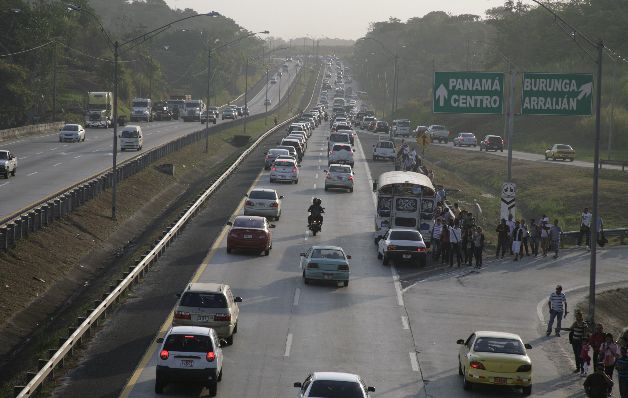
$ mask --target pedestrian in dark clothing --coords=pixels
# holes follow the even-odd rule
[[[519,253],[520,257],[523,257],[524,248],[525,250],[526,257],[530,255],[529,246],[529,240],[530,234],[528,228],[528,227],[525,222],[525,219],[522,218],[520,223],[520,227],[523,231],[522,238],[521,248]]]
[[[552,225],[549,232],[549,236],[551,243],[551,250],[555,251],[554,259],[557,259],[559,251],[560,245],[560,241],[562,233],[562,230],[558,224],[558,220],[556,218],[554,221],[554,225]]]
[[[604,333],[602,324],[597,324],[595,329],[589,338],[589,342],[590,342],[593,353],[592,357],[594,366],[597,366],[597,364],[601,363],[603,358],[600,358],[599,354],[601,345],[606,341],[606,333]]]
[[[514,261],[518,261],[521,249],[521,244],[523,237],[523,231],[520,225],[520,221],[516,221],[515,226],[512,232],[512,246],[511,251],[516,254],[515,255]]]
[[[538,252],[540,241],[540,228],[533,218],[532,220],[531,218],[529,228],[529,239],[531,252],[535,257],[538,256]]]
[[[594,373],[590,374],[586,379],[583,385],[587,397],[592,398],[607,398],[612,391],[613,383],[603,371],[603,366],[597,365]]]
[[[613,372],[616,364],[617,359],[620,358],[621,354],[619,345],[613,340],[613,335],[610,333],[606,333],[605,337],[605,341],[601,344],[599,354],[599,358],[600,362],[604,365],[604,371],[612,381],[613,376]]]
[[[463,255],[463,262],[469,266],[473,265],[472,264],[473,256],[473,243],[472,230],[470,227],[466,227],[463,231],[462,247]]]
[[[496,258],[498,257],[501,249],[501,258],[503,258],[507,248],[509,240],[509,229],[506,224],[506,220],[502,218],[501,222],[496,228],[497,236],[498,240],[496,252]]]
[[[473,233],[473,238],[474,246],[473,246],[475,261],[475,268],[482,268],[482,255],[484,244],[485,237],[483,233],[482,228],[477,226]]]
[[[571,327],[566,330],[571,331],[569,335],[574,355],[576,366],[574,373],[582,373],[584,369],[583,363],[581,359],[581,355],[582,344],[587,328],[584,322],[582,313],[578,309],[575,313],[575,320]]]
[[[627,348],[623,347],[621,349],[621,356],[616,362],[616,367],[618,375],[619,382],[620,398],[628,398],[628,353]]]
[[[441,264],[445,264],[447,263],[449,259],[450,247],[450,242],[449,238],[450,234],[449,229],[447,225],[443,225],[443,228],[441,234]]]

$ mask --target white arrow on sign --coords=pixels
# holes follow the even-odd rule
[[[440,101],[440,105],[441,107],[444,106],[445,100],[446,99],[448,95],[448,91],[447,90],[443,84],[441,84],[436,91],[436,99]]]
[[[590,96],[592,92],[592,82],[590,82],[582,85],[579,90],[580,92],[577,98],[579,100],[586,96]]]

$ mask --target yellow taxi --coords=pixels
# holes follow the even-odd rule
[[[545,152],[545,160],[551,159],[555,161],[555,160],[559,159],[573,161],[575,158],[575,151],[571,145],[563,144],[554,144],[553,146],[548,148]]]
[[[488,384],[515,387],[522,387],[524,395],[530,395],[532,387],[532,371],[531,360],[525,350],[533,348],[528,344],[524,344],[518,334],[490,331],[475,331],[466,340],[462,339],[456,341],[461,346],[458,354],[459,368],[459,374],[463,376],[463,386],[464,390],[470,390],[473,384]]]

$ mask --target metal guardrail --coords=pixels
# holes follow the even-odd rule
[[[146,273],[157,261],[171,243],[182,231],[185,226],[199,211],[203,204],[257,146],[270,135],[278,131],[293,121],[299,116],[293,116],[262,134],[249,148],[245,150],[231,166],[192,204],[177,222],[168,230],[154,247],[135,265],[129,267],[129,271],[124,273],[124,277],[117,286],[111,286],[110,290],[96,306],[87,317],[78,319],[82,321],[74,330],[70,330],[71,334],[51,357],[48,361],[40,360],[40,369],[25,386],[14,386],[16,398],[32,397],[50,376],[54,375],[54,369],[58,366],[63,364],[65,357],[73,352],[74,347],[81,343],[83,337],[88,336],[92,327],[97,326],[101,317],[106,317],[108,309],[114,305],[128,288],[138,283]],[[320,79],[321,73],[319,68],[314,89],[307,107],[311,105]]]
[[[628,228],[617,228],[615,229],[604,229],[604,235],[606,238],[611,237],[619,237],[621,245],[628,236]],[[580,231],[566,231],[561,234],[561,237],[564,238],[576,239],[580,236]],[[563,243],[564,239],[561,239],[561,244]]]
[[[599,166],[602,170],[602,166],[606,164],[607,165],[612,165],[621,166],[622,168],[622,172],[624,172],[626,167],[628,166],[628,161],[620,160],[605,160],[601,159]]]
[[[205,138],[206,131],[204,128],[150,150],[140,155],[122,162],[119,166],[115,177],[110,169],[94,176],[89,177],[54,193],[0,220],[0,250],[7,250],[11,247],[15,246],[16,242],[60,219],[108,189],[112,186],[114,177],[119,182],[137,173],[156,161],[192,143]],[[292,94],[296,88],[296,82],[290,88],[276,108],[266,112],[247,117],[247,122],[258,120],[270,114],[290,100]],[[210,127],[210,133],[215,134],[230,128],[239,126],[244,123],[244,117],[234,121]]]

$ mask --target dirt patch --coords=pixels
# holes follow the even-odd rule
[[[613,334],[615,340],[617,340],[621,333],[628,325],[628,311],[625,310],[628,306],[628,288],[623,288],[606,291],[596,295],[595,318],[595,323],[601,323],[604,327],[604,331]],[[588,309],[588,301],[578,303],[578,308],[582,311],[586,320],[586,316]]]

